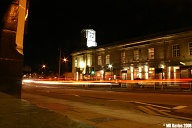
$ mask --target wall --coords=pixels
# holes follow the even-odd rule
[[[22,77],[23,65],[23,52],[22,54],[23,48],[22,50],[23,44],[23,34],[22,36],[24,29],[24,21],[25,12],[22,12],[26,10],[25,6],[26,2],[26,0],[1,0],[0,3],[0,54],[0,91],[14,96],[20,98],[21,96]],[[20,27],[18,27],[18,23],[20,23]],[[21,34],[17,35],[17,32]],[[25,8],[24,10],[23,10],[22,6],[23,7]],[[21,6],[18,5],[21,3]],[[23,28],[22,29],[22,30],[19,29]]]
[[[92,65],[96,67],[95,69],[97,70],[101,70],[105,67],[107,67],[106,62],[106,55],[110,54],[110,64],[114,64],[113,66],[119,67],[119,69],[113,71],[113,74],[115,74],[119,75],[124,67],[124,73],[126,72],[125,70],[127,70],[127,79],[134,79],[132,74],[138,74],[133,72],[132,73],[130,72],[131,68],[133,68],[132,70],[136,72],[140,71],[139,72],[140,76],[148,78],[154,78],[157,76],[162,76],[162,70],[164,75],[164,76],[168,76],[163,78],[169,78],[168,73],[167,69],[171,66],[171,69],[177,68],[177,70],[178,71],[173,74],[178,76],[177,72],[178,72],[179,72],[181,64],[181,61],[187,64],[184,66],[192,66],[192,56],[189,55],[189,50],[188,43],[192,41],[192,32],[191,30],[189,31],[185,31],[177,33],[173,33],[171,34],[154,37],[148,39],[138,40],[134,42],[130,42],[128,41],[124,43],[120,44],[113,45],[109,45],[102,47],[93,50],[92,58],[94,63]],[[172,57],[172,45],[174,44],[180,44],[180,56],[178,57]],[[154,59],[148,59],[148,48],[154,48]],[[139,60],[135,61],[134,60],[134,49],[138,49],[139,51]],[[125,51],[126,62],[124,63],[121,62],[121,53]],[[98,66],[97,61],[98,63],[98,56],[101,55],[102,57],[102,66]],[[149,73],[149,71],[145,70],[145,67],[150,68],[150,69],[152,73]],[[106,70],[106,74],[111,72]],[[148,76],[146,75],[144,74],[148,74]]]

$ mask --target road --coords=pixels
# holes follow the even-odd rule
[[[149,93],[121,92],[116,92],[112,90],[96,90],[77,88],[72,88],[65,86],[61,85],[57,85],[29,84],[24,84],[22,90],[22,98],[31,102],[37,105],[62,114],[74,119],[82,121],[97,127],[106,128],[108,127],[113,128],[125,128],[130,127],[127,125],[131,125],[131,127],[165,127],[171,124],[182,124],[180,125],[189,124],[191,127],[192,121],[192,105],[191,98],[192,100],[192,95],[172,94]]]

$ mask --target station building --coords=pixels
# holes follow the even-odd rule
[[[81,49],[72,53],[72,74],[74,75],[74,79],[79,80],[89,79],[100,80],[106,80],[119,79],[123,80],[146,79],[169,79],[188,78],[192,78],[192,30],[179,30],[170,32],[160,33],[152,35],[125,40],[99,46],[97,46],[96,40],[96,34],[95,30],[91,29],[86,29],[81,31],[82,37],[82,46],[86,46]]]

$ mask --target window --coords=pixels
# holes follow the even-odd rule
[[[110,64],[110,55],[106,55],[106,64]]]
[[[192,42],[190,42],[189,45],[189,55],[192,55]]]
[[[102,57],[100,56],[98,56],[98,65],[102,65]]]
[[[173,57],[177,57],[180,56],[180,46],[177,44],[176,44],[172,46],[172,53],[173,51],[172,55]]]
[[[154,79],[155,77],[155,68],[150,67],[148,70],[149,70],[149,79]]]
[[[148,59],[154,59],[154,48],[148,48]]]
[[[121,61],[122,63],[126,63],[125,56],[125,52],[122,52],[121,55]]]
[[[134,75],[134,79],[139,78],[139,69],[137,68],[132,69],[134,70],[133,75]]]
[[[75,67],[77,67],[77,59],[75,59]]]
[[[135,61],[139,60],[139,50],[134,50],[134,59]]]

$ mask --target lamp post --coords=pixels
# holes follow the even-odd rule
[[[58,78],[60,78],[60,74],[61,64],[61,49],[59,47],[59,63],[58,68],[59,66],[58,71]]]
[[[46,65],[44,63],[42,66],[42,75],[45,75],[45,73],[46,69],[45,71]]]
[[[67,58],[64,57],[63,59],[61,59],[61,49],[60,48],[58,49],[59,50],[58,78],[60,78],[60,74],[61,74],[61,64],[62,62],[65,62],[65,63],[68,64],[66,63],[68,61]],[[67,70],[68,70],[68,66],[67,66]],[[61,61],[62,61],[62,62]]]
[[[64,57],[63,62],[64,62],[66,66],[66,70],[68,71],[68,62],[67,64],[68,59]]]

